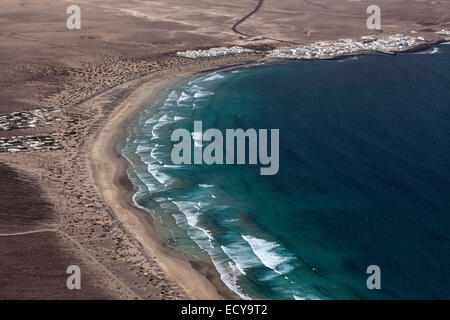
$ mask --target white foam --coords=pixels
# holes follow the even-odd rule
[[[164,166],[163,164],[164,168],[177,169],[181,169],[186,168],[182,165],[172,165],[164,164]]]
[[[210,91],[199,91],[195,93],[194,96],[195,99],[200,99],[208,96],[212,96],[214,93]]]
[[[250,247],[246,243],[242,244],[236,242],[226,246],[221,246],[221,248],[229,258],[233,261],[240,272],[244,275],[246,275],[246,270],[250,268],[256,267],[260,265],[260,261],[255,257]]]
[[[223,261],[218,259],[212,254],[212,260],[214,265],[216,269],[219,273],[221,277],[221,279],[227,286],[229,288],[237,294],[244,300],[251,300],[251,298],[243,293],[240,287],[237,283],[238,280],[241,275],[241,273],[237,267],[232,261]]]
[[[148,192],[152,192],[160,189],[162,187],[161,186],[153,175],[151,175],[148,171],[144,173],[143,172],[139,172],[136,170],[134,171],[137,177],[145,186],[147,190],[143,190],[142,188],[143,188],[141,184],[138,184],[139,188],[139,192],[135,194],[135,196],[139,194],[140,193],[147,191]]]
[[[197,227],[198,221],[198,217],[200,213],[199,213],[195,202],[187,201],[172,201],[184,215],[186,218],[188,225],[192,227]]]
[[[204,184],[199,184],[199,187],[204,188],[209,188],[214,187],[214,185]]]
[[[138,145],[138,148],[137,146],[136,152],[137,154],[149,152],[153,150],[153,148],[149,146],[142,145]]]
[[[173,118],[167,114],[164,115],[160,118],[159,118],[158,122],[161,123],[168,123],[174,120],[173,119]]]
[[[193,205],[195,208],[195,209],[200,210],[201,206],[201,202],[198,202]]]
[[[435,47],[433,48],[432,48],[428,50],[416,52],[413,54],[434,54],[439,53],[439,48]]]
[[[210,231],[198,226],[196,226],[196,228],[203,232],[207,237],[209,241],[211,249],[212,248],[214,248],[213,243],[212,245],[212,240],[214,240],[214,239]]]
[[[243,235],[242,237],[251,247],[254,253],[264,265],[279,274],[285,273],[290,270],[279,271],[279,266],[283,264],[292,259],[292,257],[286,256],[281,255],[273,250],[280,247],[278,243],[266,241],[267,240],[257,238],[249,235],[245,236]]]
[[[172,180],[174,180],[170,176],[160,171],[161,167],[160,165],[153,164],[149,163],[151,164],[147,164],[148,170],[156,180],[158,180],[159,183],[165,186]]]
[[[160,137],[156,130],[158,129],[158,126],[155,125],[152,129],[152,140],[157,139]]]
[[[134,138],[133,144],[144,144],[148,143],[148,139],[146,138],[136,138],[135,140]]]
[[[164,118],[162,121],[158,121],[158,123],[152,127],[152,140],[154,140],[160,138],[158,131],[159,130],[165,126],[166,124],[170,122],[171,121],[164,121]],[[160,119],[165,117],[164,116],[159,119],[162,120]]]
[[[177,101],[177,105],[179,106],[184,102],[189,100],[193,98],[192,97],[186,93],[184,92],[183,92],[180,97],[179,97]]]
[[[434,54],[440,52],[439,48],[435,47],[435,49],[434,47],[431,53],[432,54]]]
[[[153,124],[158,122],[159,120],[158,116],[159,118],[159,116],[155,114],[155,115],[152,116],[152,117],[145,121],[145,125]]]
[[[186,119],[186,118],[178,116],[175,116],[174,119],[174,121],[178,121]]]
[[[184,215],[189,226],[198,230],[201,231],[208,240],[210,248],[214,248],[212,242],[214,239],[210,231],[203,228],[198,225],[199,219],[201,214],[199,211],[200,207],[199,203],[188,201],[172,201]],[[194,240],[202,240],[197,238],[193,237]]]
[[[202,81],[212,81],[225,78],[226,77],[220,74],[213,74],[209,76]]]
[[[160,109],[160,110],[164,110],[175,107],[176,106],[175,102],[172,102],[166,101]]]
[[[163,164],[164,162],[164,157],[165,153],[159,151],[160,149],[156,147],[152,149],[150,154],[152,158],[156,160],[160,163]]]
[[[194,85],[192,85],[188,90],[188,91],[193,92],[204,90],[204,87],[200,86],[196,84]]]
[[[169,95],[167,99],[169,101],[173,101],[178,99],[178,93],[176,91],[172,91]]]
[[[293,295],[294,299],[297,300],[320,300],[320,299],[314,296],[307,294],[309,295],[304,296],[306,297],[301,297],[297,295]]]
[[[175,204],[181,213],[174,213],[171,215],[175,218],[177,225],[184,226],[187,222],[188,233],[192,240],[202,249],[208,253],[216,269],[219,273],[222,281],[233,291],[243,299],[250,300],[251,298],[244,294],[237,282],[239,278],[242,274],[235,262],[229,260],[229,258],[225,258],[224,251],[214,247],[212,243],[214,239],[210,231],[203,228],[198,225],[201,214],[196,207],[198,207],[198,203],[190,201],[175,201],[171,198],[169,198],[170,201]]]

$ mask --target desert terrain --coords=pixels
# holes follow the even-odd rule
[[[237,298],[220,281],[218,273],[210,266],[198,261],[184,261],[158,236],[149,214],[133,207],[130,200],[134,189],[126,175],[127,164],[117,151],[116,144],[125,138],[127,124],[137,116],[142,105],[150,103],[159,92],[182,77],[217,68],[260,61],[262,57],[256,54],[194,60],[174,56],[175,51],[216,46],[242,45],[246,46],[263,44],[275,47],[348,37],[356,38],[371,33],[366,27],[366,9],[373,1],[343,0],[280,0],[274,1],[234,0],[221,4],[211,0],[194,1],[190,0],[147,1],[113,0],[65,1],[45,0],[3,0],[0,6],[0,114],[45,108],[62,110],[61,121],[38,127],[0,131],[0,137],[32,135],[54,135],[65,149],[59,150],[0,154],[0,299],[166,299],[199,298],[208,299]],[[376,32],[389,34],[414,30],[433,37],[435,31],[450,27],[450,1],[377,0],[382,12],[382,29]],[[65,285],[67,265],[79,265],[82,271],[82,290],[68,290]],[[66,9],[71,3],[81,7],[81,30],[68,30]],[[238,38],[242,34],[265,37],[263,41],[251,44]]]

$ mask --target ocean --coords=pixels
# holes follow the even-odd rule
[[[172,248],[188,258],[212,262],[226,285],[244,299],[450,299],[450,45],[446,43],[421,52],[392,55],[373,54],[329,61],[291,61],[236,67],[189,78],[168,89],[164,98],[143,110],[140,119],[131,125],[123,153],[132,165],[128,174],[138,189],[133,201],[152,215],[160,231]],[[195,120],[203,122],[203,129],[216,128],[225,133],[225,129],[279,129],[279,172],[271,176],[260,175],[260,165],[174,165],[171,158],[173,143],[169,137],[175,129],[184,128],[192,131]],[[368,290],[366,268],[371,265],[379,265],[381,273],[381,290]]]

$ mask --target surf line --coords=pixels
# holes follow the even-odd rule
[[[259,129],[258,132],[254,129],[226,129],[225,135],[226,141],[225,153],[226,154],[224,163],[224,137],[220,130],[212,128],[203,132],[202,121],[194,121],[194,131],[192,132],[183,128],[179,128],[173,131],[171,135],[171,141],[177,143],[172,147],[171,158],[174,165],[187,164],[204,164],[211,165],[215,164],[238,165],[245,165],[248,157],[248,164],[255,165],[259,163],[264,167],[260,168],[260,175],[274,175],[278,173],[279,167],[279,129],[270,129],[270,144],[268,144],[268,129]],[[209,142],[204,149],[203,148],[204,142]],[[270,146],[270,156],[268,152]]]

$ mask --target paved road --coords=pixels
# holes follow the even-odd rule
[[[265,0],[259,0],[257,6],[249,13],[237,21],[232,27],[232,29],[235,33],[249,37],[253,37],[254,35],[247,34],[242,32],[237,29],[238,26],[244,22],[253,15],[259,11],[264,1]],[[264,39],[272,40],[284,43],[291,44],[299,44],[299,43],[292,41],[274,38],[264,36]],[[262,35],[255,35],[257,36],[261,36]]]
[[[232,30],[236,33],[241,34],[239,35],[252,36],[239,31],[237,28],[237,27],[253,15],[258,12],[262,5],[264,1],[265,0],[259,0],[257,6],[249,13],[240,19],[232,26]]]

